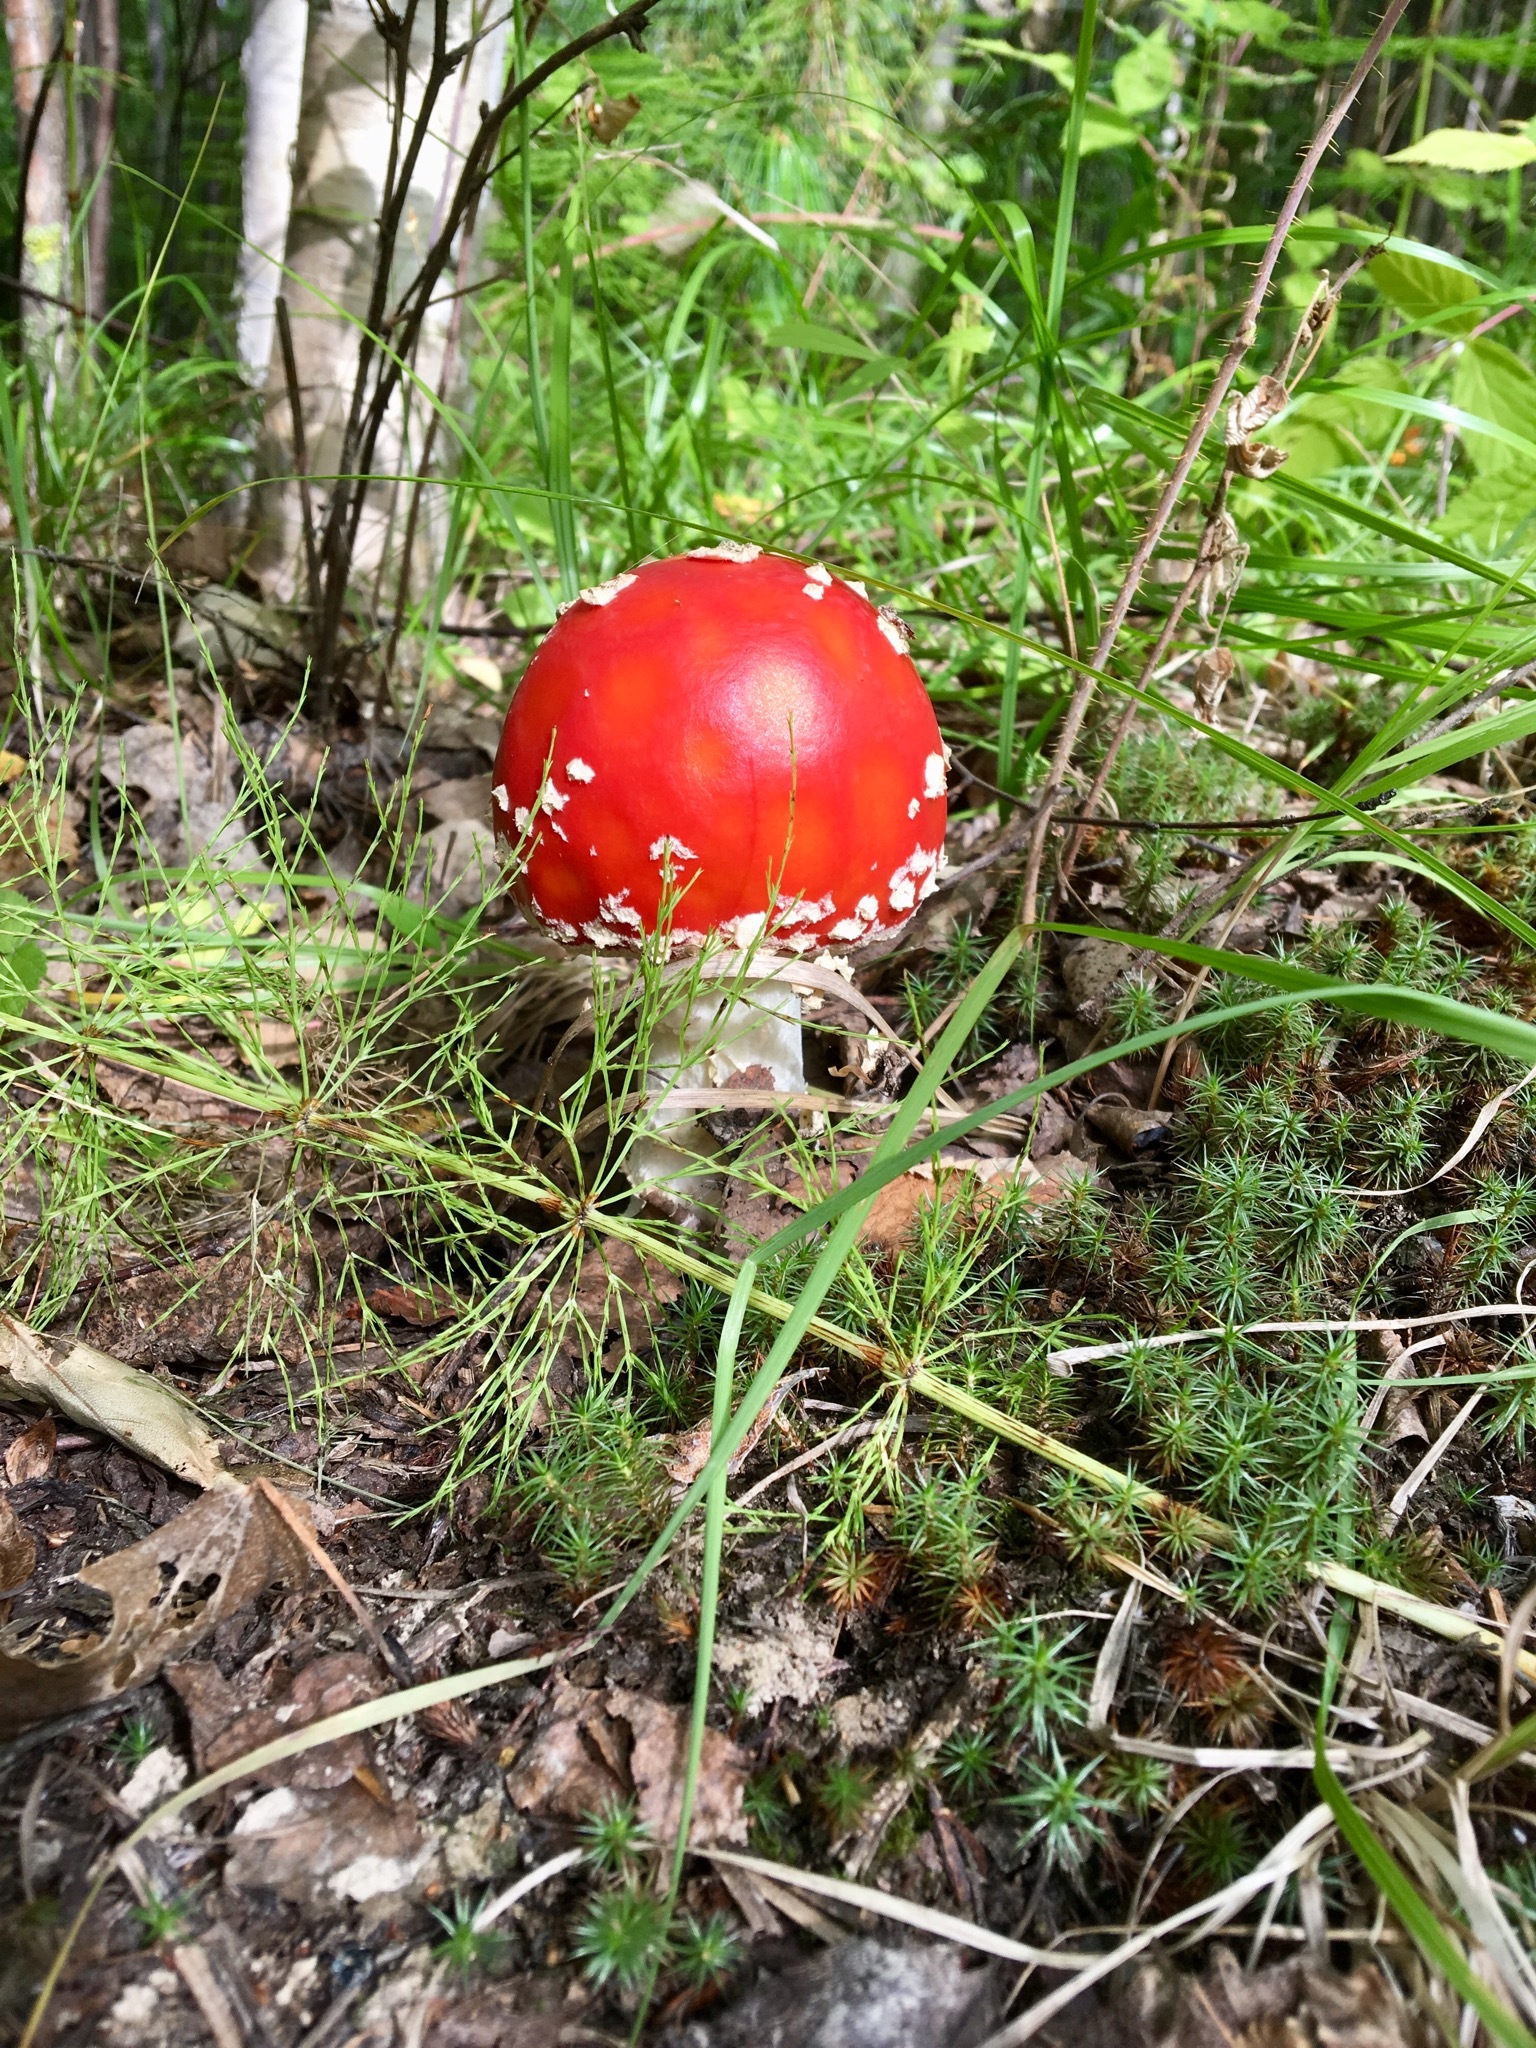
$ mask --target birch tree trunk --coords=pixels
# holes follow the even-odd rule
[[[315,524],[323,522],[328,478],[336,473],[357,368],[360,327],[378,262],[389,261],[394,291],[411,281],[441,225],[483,101],[497,97],[506,51],[505,21],[477,40],[442,95],[416,161],[396,247],[380,252],[378,226],[399,120],[398,163],[413,133],[435,25],[432,0],[423,6],[406,79],[393,79],[367,0],[333,0],[312,10],[305,53],[284,288],[290,311],[300,410]],[[425,448],[433,409],[421,393],[439,388],[452,309],[447,294],[422,329],[410,405],[396,408],[376,451],[377,484],[371,485],[351,569],[359,586],[392,572],[411,493],[399,480],[411,476]],[[288,478],[261,507],[267,542],[256,564],[271,595],[286,601],[297,595],[303,579],[303,502],[297,479],[291,399],[279,350],[273,350],[267,376],[266,474]],[[436,0],[446,12],[446,43],[455,48],[499,15],[483,0]],[[433,530],[431,516],[415,523],[418,536]]]
[[[5,0],[6,28],[16,106],[22,186],[18,206],[17,274],[22,288],[21,324],[26,352],[43,382],[45,397],[51,396],[67,340],[68,168],[64,82],[59,62],[59,29],[52,0]]]
[[[294,152],[298,134],[308,20],[308,0],[256,0],[250,30],[240,58],[245,91],[245,127],[242,168],[243,239],[237,274],[237,347],[240,360],[253,384],[264,384],[273,355],[275,302],[281,288],[292,201]]]

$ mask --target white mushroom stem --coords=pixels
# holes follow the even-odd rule
[[[719,1213],[724,1177],[712,1167],[722,1148],[696,1108],[668,1108],[672,1093],[700,1089],[720,1090],[722,1109],[729,1109],[732,1085],[801,1095],[805,1087],[799,990],[770,974],[742,986],[738,977],[726,988],[700,986],[659,1020],[652,1037],[646,1092],[651,1100],[626,1160],[631,1184],[680,1219],[697,1227]]]

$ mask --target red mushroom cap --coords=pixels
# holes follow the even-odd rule
[[[498,832],[527,850],[515,893],[529,912],[562,941],[633,947],[658,925],[669,894],[673,942],[699,944],[712,933],[743,946],[765,932],[769,943],[795,953],[855,944],[899,931],[935,884],[946,826],[945,746],[898,620],[826,570],[730,543],[623,573],[569,605],[532,658],[510,706],[494,770],[493,818]]]

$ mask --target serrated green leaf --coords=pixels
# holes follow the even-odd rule
[[[1335,388],[1306,394],[1278,424],[1269,438],[1288,451],[1290,474],[1305,479],[1362,462],[1362,454],[1387,442],[1398,421],[1398,414],[1361,390],[1358,395],[1347,387],[1358,385],[1376,391],[1402,389],[1404,384],[1402,370],[1392,358],[1375,355],[1356,359],[1341,366],[1331,381]]]
[[[1453,377],[1452,402],[1463,411],[1531,441],[1536,441],[1536,375],[1517,355],[1497,342],[1480,338],[1464,346]],[[1469,460],[1481,477],[1523,480],[1530,476],[1530,456],[1491,436],[1463,430],[1462,439]]]
[[[1182,69],[1168,39],[1167,26],[1163,25],[1122,54],[1112,70],[1112,88],[1115,104],[1120,113],[1132,120],[1161,110],[1181,81]]]
[[[1536,517],[1536,477],[1523,484],[1513,476],[1476,476],[1451,502],[1444,516],[1434,522],[1433,531],[1449,541],[1464,541],[1491,556],[1527,551],[1536,535],[1531,523]]]
[[[1313,32],[1309,24],[1294,22],[1282,8],[1268,4],[1268,0],[1216,0],[1213,9],[1220,34],[1235,38],[1248,35],[1263,48],[1275,48],[1289,36],[1309,37]]]
[[[0,955],[0,1011],[12,1016],[20,1016],[28,997],[41,985],[46,969],[46,958],[41,948],[32,941],[26,941]]]
[[[1419,165],[1448,171],[1489,175],[1519,168],[1536,160],[1536,142],[1520,133],[1493,133],[1457,128],[1441,128],[1424,135],[1421,139],[1385,157],[1387,164]]]
[[[1356,148],[1349,151],[1344,165],[1343,182],[1347,187],[1368,193],[1392,186],[1400,182],[1400,176],[1388,170],[1384,159],[1376,152],[1363,148]]]
[[[0,954],[6,953],[37,930],[40,920],[36,907],[20,892],[9,888],[0,888]]]
[[[1478,323],[1476,313],[1456,314],[1454,309],[1482,296],[1478,281],[1466,271],[1448,261],[1438,261],[1429,256],[1388,249],[1367,266],[1367,274],[1385,299],[1412,325],[1431,325],[1440,333],[1467,332]]]

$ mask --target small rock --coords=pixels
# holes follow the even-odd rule
[[[1106,1001],[1113,988],[1138,957],[1135,949],[1110,940],[1091,938],[1081,940],[1063,954],[1062,975],[1068,997],[1077,1019],[1095,1026],[1102,1021]]]
[[[865,1689],[837,1700],[831,1710],[832,1725],[840,1747],[846,1751],[887,1748],[906,1734],[911,1718],[911,1702],[901,1688]]]
[[[493,1874],[492,1849],[503,1833],[504,1799],[500,1785],[487,1789],[476,1807],[458,1819],[445,1833],[442,1844],[443,1859],[450,1879],[461,1884],[486,1880]]]
[[[312,1907],[344,1898],[359,1903],[408,1891],[433,1857],[435,1844],[423,1835],[409,1809],[384,1805],[355,1781],[335,1791],[301,1790],[282,1785],[254,1800],[234,1829],[223,1881],[234,1890],[268,1890],[295,1904]]]
[[[187,1781],[188,1769],[185,1759],[166,1745],[161,1745],[141,1760],[117,1795],[136,1821],[182,1788]]]
[[[900,1948],[856,1937],[757,1985],[730,2010],[710,2023],[695,2023],[664,2038],[665,2048],[915,2048],[972,2048],[986,2038],[998,2013],[998,1974],[994,1966],[976,1967],[954,1947]]]

